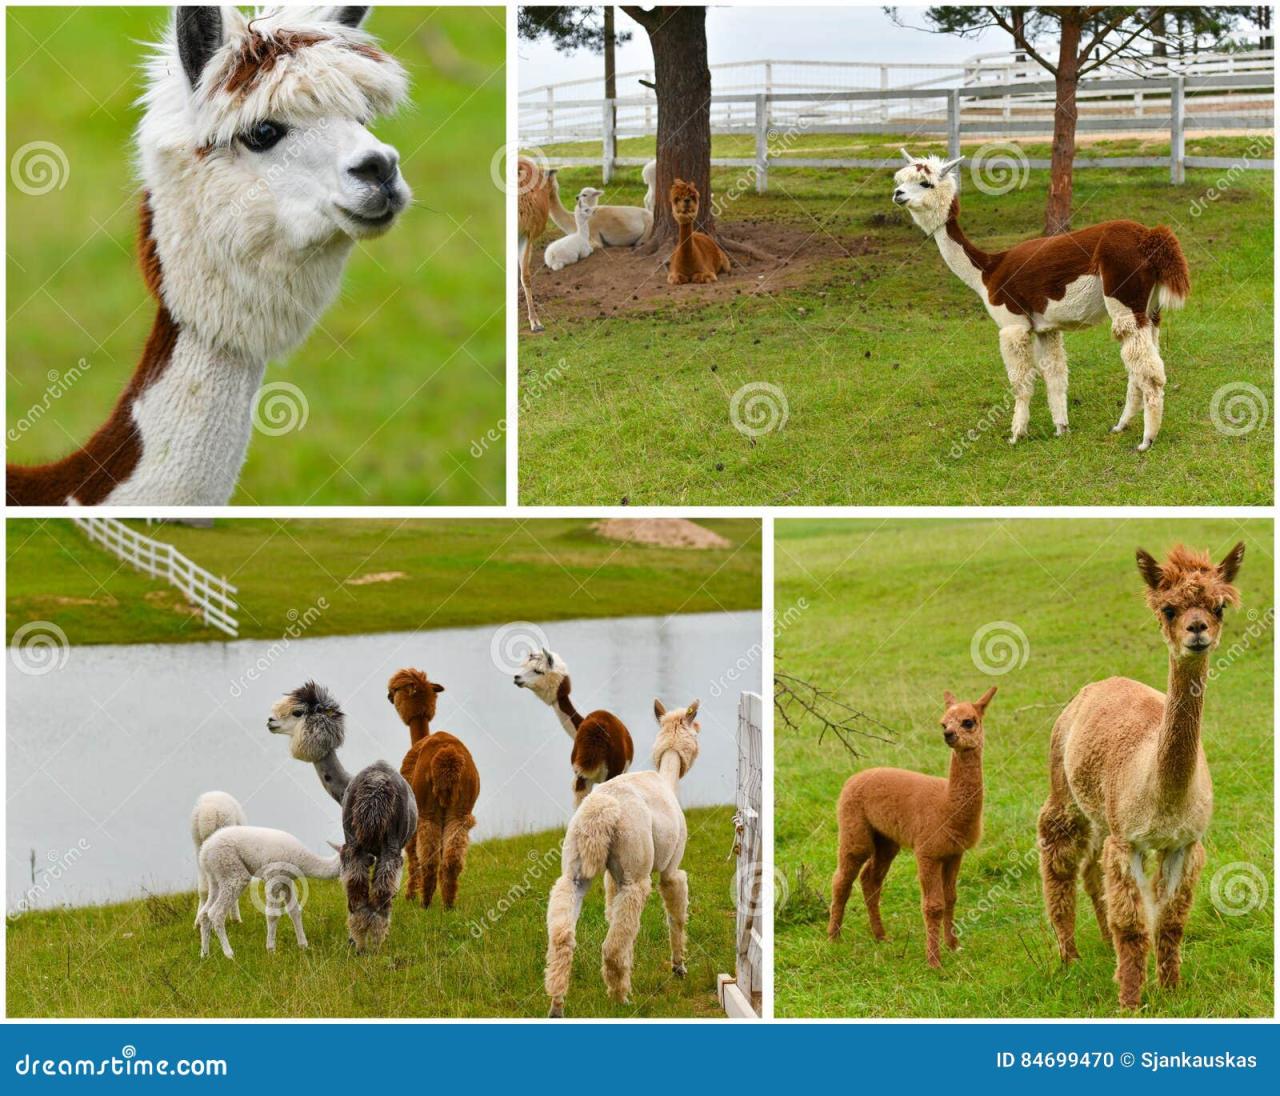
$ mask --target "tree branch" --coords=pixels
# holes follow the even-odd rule
[[[809,721],[816,721],[820,728],[818,739],[820,744],[827,733],[833,734],[854,759],[860,756],[853,735],[885,742],[894,742],[893,729],[849,705],[808,682],[791,675],[774,672],[774,706],[779,719],[788,729],[799,730]],[[867,725],[884,733],[867,729]]]
[[[1144,33],[1149,31],[1161,13],[1167,14],[1167,9],[1153,9],[1155,14],[1144,20],[1122,41],[1092,64],[1082,64],[1079,72],[1083,74],[1092,71],[1105,64],[1130,45]],[[1088,48],[1091,50],[1100,39],[1101,31]],[[1087,51],[1081,54],[1082,60],[1087,55]]]
[[[622,5],[621,10],[650,34],[659,28],[661,21],[658,10],[648,11],[640,7]]]
[[[1026,52],[1039,64],[1053,75],[1057,76],[1057,66],[1052,64],[1028,43],[1025,33],[1019,32],[1005,19],[997,8],[987,8],[997,25],[1010,34],[1014,41],[1016,46]]]

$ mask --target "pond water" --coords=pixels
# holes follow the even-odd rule
[[[432,729],[456,733],[470,748],[482,777],[472,841],[563,826],[572,812],[570,741],[550,708],[514,684],[506,659],[528,629],[487,627],[407,633],[220,643],[73,647],[61,668],[36,676],[7,667],[7,909],[100,903],[194,888],[194,857],[189,828],[190,809],[200,792],[219,788],[239,798],[251,823],[289,830],[318,852],[341,837],[340,813],[309,765],[291,759],[286,739],[266,731],[268,711],[278,696],[312,677],[332,691],[347,715],[347,740],[340,757],[352,772],[381,757],[397,768],[408,744],[407,731],[386,700],[386,681],[397,668],[414,665],[445,686]],[[671,708],[701,698],[701,756],[680,787],[685,806],[733,803],[736,780],[736,711],[741,690],[760,691],[760,614],[745,612],[556,622],[545,627],[548,645],[569,663],[578,710],[605,708],[621,716],[636,742],[635,769],[651,768],[655,695]]]

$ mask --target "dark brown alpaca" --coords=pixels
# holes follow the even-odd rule
[[[459,739],[446,732],[430,733],[429,723],[435,716],[437,696],[445,687],[431,682],[422,671],[407,668],[397,671],[388,682],[388,699],[410,731],[411,745],[402,762],[401,773],[413,790],[418,808],[418,825],[415,837],[405,846],[409,862],[409,882],[406,897],[411,899],[420,894],[422,905],[429,908],[438,880],[445,908],[452,908],[456,900],[459,878],[464,868],[470,832],[476,821],[472,813],[480,788],[479,774],[469,751]]]
[[[699,192],[694,184],[677,178],[670,188],[669,196],[673,218],[679,226],[679,240],[669,260],[668,283],[673,285],[690,283],[701,284],[716,282],[718,273],[729,273],[731,266],[728,256],[710,236],[692,229],[699,210]]]
[[[939,931],[953,951],[960,946],[953,927],[958,875],[964,852],[974,847],[981,837],[983,793],[982,759],[984,711],[997,690],[993,685],[976,703],[960,702],[949,692],[944,693],[946,708],[941,721],[944,740],[953,752],[948,780],[897,768],[874,768],[855,774],[845,783],[838,800],[839,852],[833,880],[828,935],[838,940],[853,881],[860,876],[873,936],[878,940],[886,939],[879,908],[882,885],[894,858],[902,847],[915,850],[927,939],[927,961],[931,967],[940,967]]]

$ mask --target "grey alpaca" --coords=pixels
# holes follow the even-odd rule
[[[348,932],[357,950],[378,949],[389,931],[393,898],[398,893],[404,846],[417,831],[418,816],[415,798],[407,781],[384,761],[376,761],[351,777],[336,755],[345,738],[345,717],[331,694],[312,680],[277,700],[267,724],[270,732],[289,736],[292,756],[313,764],[324,788],[342,807],[344,842],[340,852],[341,874],[348,900]]]

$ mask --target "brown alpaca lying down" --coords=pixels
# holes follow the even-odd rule
[[[670,189],[670,198],[672,214],[679,227],[679,241],[669,260],[668,283],[673,285],[691,283],[698,284],[716,282],[718,273],[729,273],[731,265],[727,255],[711,237],[692,228],[699,209],[699,192],[694,184],[676,178]]]
[[[953,951],[960,947],[953,927],[957,879],[963,853],[977,844],[981,834],[983,790],[982,767],[983,713],[997,690],[993,685],[976,703],[958,702],[950,692],[945,692],[946,709],[942,718],[943,737],[953,753],[948,780],[896,768],[874,768],[855,774],[845,783],[838,800],[839,851],[833,880],[828,936],[838,940],[853,881],[859,876],[874,938],[886,939],[879,909],[881,888],[895,855],[904,847],[914,849],[922,892],[929,966],[940,967],[939,928]]]

